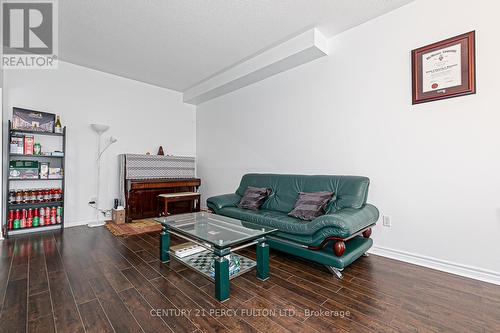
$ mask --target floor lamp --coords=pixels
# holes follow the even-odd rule
[[[92,130],[96,132],[98,137],[97,140],[97,157],[96,162],[97,166],[96,185],[96,197],[95,204],[94,208],[96,209],[96,221],[88,224],[89,227],[94,227],[101,226],[105,225],[105,210],[101,208],[100,197],[100,189],[101,167],[101,158],[106,150],[113,144],[118,140],[111,136],[105,147],[101,151],[101,140],[102,134],[106,132],[110,127],[106,125],[98,124],[91,124]]]

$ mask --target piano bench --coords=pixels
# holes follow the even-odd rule
[[[159,210],[158,215],[161,216],[166,216],[170,215],[168,212],[168,204],[172,202],[188,201],[191,202],[192,211],[196,212],[200,212],[200,207],[201,197],[200,193],[194,192],[178,192],[176,193],[167,193],[158,195],[158,202],[159,200],[158,206]],[[163,210],[159,209],[163,206]]]

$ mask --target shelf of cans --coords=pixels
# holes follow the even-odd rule
[[[61,224],[62,220],[62,206],[54,206],[52,207],[46,207],[23,209],[10,209],[8,213],[7,230],[16,230],[21,229],[38,227],[52,225]]]
[[[29,189],[9,190],[9,204],[11,207],[17,205],[23,205],[33,203],[49,203],[55,201],[61,201],[63,197],[63,192],[61,188],[49,188],[45,189]]]

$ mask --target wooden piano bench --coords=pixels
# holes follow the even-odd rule
[[[159,205],[158,203],[159,211],[159,216],[166,216],[170,215],[168,212],[168,204],[172,202],[188,201],[192,203],[191,204],[192,211],[196,212],[200,212],[200,205],[201,197],[200,193],[194,192],[179,192],[175,193],[167,193],[158,195]],[[160,209],[163,207],[163,210]]]

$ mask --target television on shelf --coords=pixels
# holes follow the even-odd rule
[[[17,130],[29,131],[38,132],[53,133],[55,124],[55,114],[32,110],[14,107],[13,110],[12,125],[12,129]]]

